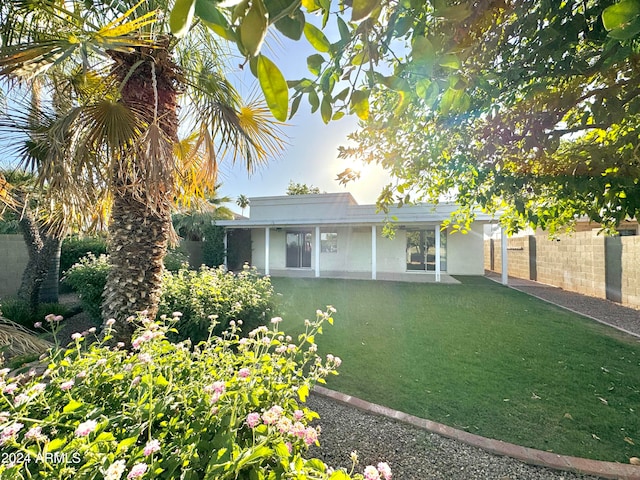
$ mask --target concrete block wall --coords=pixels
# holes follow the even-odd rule
[[[599,298],[606,298],[605,236],[597,235],[597,231],[593,229],[560,236],[558,240],[551,240],[544,234],[535,236],[537,281],[541,283],[555,286],[571,291]],[[622,245],[622,304],[640,309],[640,236],[621,237]],[[529,241],[527,236],[508,239],[509,275],[519,278],[529,279]],[[500,240],[496,238],[494,252],[494,271],[501,274],[500,247]],[[490,260],[489,239],[485,243],[485,266],[489,270]]]
[[[622,303],[636,308],[640,308],[640,236],[627,236],[621,238],[622,242]]]
[[[20,285],[22,275],[28,261],[28,253],[22,235],[0,235],[0,300],[4,297],[12,296],[16,294]]]
[[[514,237],[508,239],[507,243],[508,263],[508,275],[529,280],[530,276],[529,251],[529,242],[528,237]]]
[[[603,236],[597,236],[595,232],[585,231],[561,236],[559,240],[551,240],[543,235],[536,235],[537,255],[537,278],[539,282],[560,287],[566,290],[600,298],[606,298],[605,268],[605,242]]]

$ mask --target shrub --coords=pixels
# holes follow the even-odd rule
[[[164,259],[164,266],[168,271],[175,272],[183,268],[188,268],[189,264],[189,259],[188,255],[183,248],[179,247],[174,249],[170,249]]]
[[[224,242],[224,227],[213,225],[206,225],[203,229],[204,236],[203,247],[203,261],[205,265],[212,267],[217,267],[224,264],[225,255]]]
[[[176,326],[178,333],[176,338],[180,339],[191,338],[195,343],[206,338],[210,321],[207,315],[216,314],[219,325],[215,333],[219,333],[229,325],[230,321],[242,319],[247,331],[265,323],[267,316],[273,312],[273,298],[274,294],[270,279],[259,275],[256,269],[247,266],[239,273],[228,272],[224,267],[214,268],[203,266],[197,271],[182,269],[175,273],[166,272],[163,281],[163,290],[160,307],[160,311],[181,311],[183,315]]]
[[[216,334],[225,329],[231,320],[242,320],[248,330],[265,323],[266,315],[273,313],[273,300],[274,294],[270,279],[259,275],[256,269],[246,266],[240,273],[229,272],[223,267],[216,268],[202,267],[197,271],[188,270],[185,266],[176,272],[165,271],[163,278],[163,290],[160,306],[161,311],[182,311],[183,315],[176,327],[179,332],[171,337],[179,340],[190,338],[196,343],[206,338],[210,321],[207,317],[211,314],[217,315],[219,324]],[[102,296],[110,267],[107,256],[96,257],[90,254],[67,271],[63,281],[71,285],[79,294],[83,308],[93,320],[100,323]]]
[[[308,425],[317,415],[302,405],[312,385],[335,373],[340,361],[330,355],[324,360],[317,356],[314,338],[324,321],[332,321],[329,312],[320,312],[314,322],[307,322],[307,330],[295,342],[279,330],[278,318],[272,319],[272,330],[264,326],[251,332],[248,338],[239,338],[237,324],[220,337],[213,337],[191,350],[185,345],[166,341],[167,325],[139,317],[142,327],[134,337],[132,353],[96,343],[84,350],[82,336],[75,334],[75,343],[46,359],[48,367],[42,376],[28,376],[21,380],[6,377],[7,370],[0,372],[0,442],[3,454],[0,472],[1,479],[54,478],[104,479],[141,478],[170,479],[252,479],[305,478],[343,480],[351,478],[347,472],[330,470],[321,460],[303,458],[308,446],[318,441],[318,430]],[[376,468],[368,466],[368,478],[377,478]],[[389,478],[388,466],[381,464],[380,473]]]
[[[86,257],[84,257],[77,263],[67,270],[62,280],[65,283],[71,286],[74,290],[78,292],[83,309],[95,323],[101,323],[101,311],[102,297],[106,283],[110,267],[107,255],[101,255],[97,257],[90,252]]]
[[[64,239],[61,248],[60,268],[61,276],[70,268],[90,253],[97,257],[107,253],[107,243],[105,238],[101,236],[81,237],[73,235]]]
[[[30,311],[30,306],[28,301],[13,297],[2,300],[0,306],[0,314],[16,323],[28,328],[32,328],[35,323],[43,319],[47,314],[51,313],[58,315],[66,316],[69,312],[69,308],[65,305],[56,303],[45,303],[39,304],[37,310],[33,315]]]

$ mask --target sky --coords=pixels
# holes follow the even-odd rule
[[[316,186],[323,192],[350,192],[360,204],[374,203],[383,186],[388,183],[388,177],[381,167],[338,159],[338,149],[339,145],[348,145],[348,134],[357,129],[357,116],[351,115],[325,125],[318,110],[312,115],[305,96],[297,113],[283,128],[288,144],[280,157],[272,159],[250,177],[242,166],[222,165],[220,179],[222,183],[221,194],[235,199],[240,195],[250,197],[284,195],[290,181]],[[268,36],[262,52],[277,64],[288,81],[304,77],[314,78],[305,66],[307,56],[317,53],[304,37],[296,43],[281,36]],[[247,69],[232,68],[230,75],[235,86],[244,96],[257,89],[257,82]],[[343,186],[336,181],[337,174],[349,167],[362,173],[360,179]],[[228,206],[239,211],[235,203]]]

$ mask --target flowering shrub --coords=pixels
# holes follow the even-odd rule
[[[65,273],[62,279],[63,283],[70,285],[73,289],[79,293],[80,299],[83,309],[90,317],[97,324],[101,323],[101,311],[102,297],[110,268],[109,259],[108,255],[102,254],[96,257],[93,253],[89,253],[88,255],[82,258],[67,271]]]
[[[181,311],[183,315],[175,326],[178,332],[171,335],[171,339],[178,340],[191,339],[194,344],[207,338],[210,321],[207,316],[214,314],[218,316],[216,335],[226,328],[231,320],[243,320],[246,332],[266,322],[273,309],[273,288],[268,277],[260,276],[256,269],[245,265],[242,271],[237,273],[227,271],[224,267],[213,268],[202,266],[197,272],[183,267],[174,272],[168,270],[163,273],[163,290],[160,306],[161,311]],[[64,280],[79,292],[83,308],[96,323],[101,323],[101,310],[102,296],[110,267],[108,256],[102,255],[97,257],[90,254],[66,272]]]
[[[248,331],[266,323],[273,308],[273,289],[269,277],[260,276],[256,269],[245,265],[242,271],[237,273],[227,271],[224,267],[214,268],[203,266],[197,271],[182,269],[175,273],[165,272],[163,279],[163,290],[160,306],[161,311],[181,311],[183,315],[175,326],[178,331],[176,339],[191,338],[194,344],[207,338],[210,323],[209,314],[216,314],[218,325],[214,333],[219,334],[228,326],[230,321],[243,320],[244,330]]]
[[[252,479],[296,478],[341,480],[350,479],[391,479],[387,464],[366,467],[363,474],[330,469],[321,460],[304,458],[307,447],[318,441],[318,430],[308,423],[318,415],[303,406],[310,387],[336,371],[341,361],[336,357],[319,358],[314,340],[324,321],[332,322],[330,307],[326,313],[318,311],[316,321],[306,321],[306,331],[295,341],[279,330],[279,318],[271,319],[271,328],[264,326],[253,329],[245,339],[239,336],[239,322],[231,322],[229,330],[191,349],[189,344],[169,342],[165,337],[171,323],[164,318],[157,322],[139,316],[140,327],[133,339],[131,352],[99,343],[83,348],[84,336],[78,335],[68,349],[55,351],[45,360],[46,370],[41,376],[34,370],[18,378],[9,378],[7,369],[0,371],[0,479],[46,478],[69,479]],[[114,321],[107,321],[107,340]]]

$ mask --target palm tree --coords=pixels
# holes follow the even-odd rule
[[[281,133],[265,107],[256,103],[245,105],[222,73],[220,59],[226,57],[201,24],[194,24],[187,35],[179,39],[169,35],[168,19],[160,13],[168,10],[168,2],[160,0],[135,3],[129,0],[93,2],[62,0],[36,2],[18,0],[3,3],[0,9],[2,44],[0,48],[0,75],[6,78],[26,79],[46,76],[49,84],[86,92],[100,85],[101,95],[76,95],[74,104],[44,134],[50,147],[38,168],[38,174],[48,186],[51,195],[66,196],[66,201],[80,205],[88,193],[75,187],[76,179],[93,180],[108,191],[112,201],[109,229],[109,248],[112,267],[104,293],[103,318],[116,318],[120,340],[129,340],[133,327],[124,320],[133,312],[145,310],[152,316],[156,314],[161,286],[162,261],[172,236],[171,206],[184,192],[180,190],[181,173],[197,171],[204,183],[215,185],[219,159],[228,154],[234,162],[241,158],[249,171],[282,149]],[[190,165],[180,162],[178,131],[180,125],[193,134],[193,154],[187,155]]]
[[[243,194],[239,195],[236,201],[236,204],[242,209],[242,213],[241,213],[244,217],[244,210],[250,203],[249,199]]]

